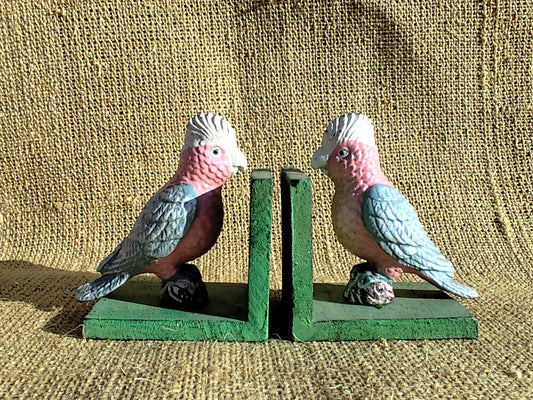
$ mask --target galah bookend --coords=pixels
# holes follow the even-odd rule
[[[140,213],[129,234],[97,267],[102,276],[79,287],[76,293],[76,300],[85,301],[97,299],[115,290],[136,274],[153,273],[163,280],[162,300],[172,299],[186,306],[206,296],[200,273],[195,266],[186,263],[206,253],[215,243],[221,231],[223,220],[222,186],[234,173],[247,167],[246,156],[238,149],[235,131],[227,120],[217,115],[201,113],[189,120],[177,171],[167,184],[151,197]]]
[[[335,191],[332,203],[332,216],[333,228],[340,243],[351,253],[368,262],[353,267],[350,280],[344,292],[345,299],[352,303],[380,306],[388,303],[394,299],[392,284],[403,272],[413,273],[444,290],[465,298],[477,298],[477,291],[454,280],[454,267],[430,239],[419,221],[416,212],[403,195],[391,184],[382,171],[374,136],[374,128],[369,118],[362,114],[351,113],[340,117],[331,122],[324,133],[322,145],[313,156],[311,162],[313,168],[322,170],[334,181]]]

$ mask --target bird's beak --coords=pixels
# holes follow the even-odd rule
[[[243,152],[236,148],[232,155],[232,165],[233,173],[237,173],[239,171],[244,171],[247,167],[248,166],[246,157]]]
[[[329,156],[329,152],[325,151],[323,147],[320,147],[314,154],[311,160],[311,164],[312,168],[316,169],[320,169],[323,172],[327,174],[326,170],[326,166]]]

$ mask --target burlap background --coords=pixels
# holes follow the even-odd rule
[[[7,399],[270,399],[533,399],[532,323],[533,199],[532,191],[533,5],[530,1],[192,1],[21,1],[0,0],[0,208],[0,397]],[[458,279],[479,289],[480,300],[464,302],[481,324],[477,341],[383,341],[297,344],[277,339],[261,344],[97,341],[82,339],[80,325],[92,304],[78,304],[73,297],[73,288],[95,276],[95,266],[127,232],[145,200],[174,173],[187,119],[200,110],[220,112],[232,122],[251,168],[272,168],[277,176],[280,166],[300,167],[312,177],[315,193],[315,279],[320,282],[344,282],[354,260],[335,241],[328,214],[332,188],[327,178],[310,169],[309,158],[320,142],[323,129],[332,118],[349,111],[363,111],[373,118],[385,172],[413,203],[433,239],[457,266]],[[246,281],[249,170],[233,178],[224,190],[227,215],[224,231],[215,248],[198,262],[207,280]],[[279,194],[277,190],[273,247],[272,289],[281,287],[279,211]]]

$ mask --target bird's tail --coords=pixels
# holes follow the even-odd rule
[[[75,298],[79,301],[88,301],[97,299],[110,293],[125,283],[130,278],[130,274],[123,272],[116,274],[105,274],[100,277],[77,288],[76,291]]]
[[[448,275],[442,272],[436,271],[424,271],[426,276],[422,276],[442,289],[446,291],[461,297],[466,298],[473,299],[478,297],[478,294],[476,290],[458,282]]]

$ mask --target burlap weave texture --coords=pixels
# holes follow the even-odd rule
[[[225,1],[0,1],[0,165],[4,178],[0,184],[0,323],[0,398],[122,399],[235,398],[340,399],[533,399],[531,264],[533,260],[532,128],[533,104],[533,3],[529,1]],[[480,291],[480,300],[463,302],[480,322],[480,338],[475,341],[387,341],[296,344],[277,339],[261,344],[88,341],[81,339],[80,323],[92,305],[75,303],[73,289],[95,275],[95,267],[129,230],[142,205],[175,171],[187,120],[200,110],[222,113],[233,125],[252,169],[293,166],[310,174],[314,187],[314,273],[317,282],[344,282],[355,259],[337,243],[331,225],[329,209],[333,188],[326,177],[310,169],[309,159],[320,143],[322,131],[333,118],[350,111],[364,112],[372,118],[385,173],[413,204],[433,240],[456,265],[458,279]],[[230,179],[224,190],[226,213],[224,230],[215,248],[197,262],[207,280],[246,282],[249,170]],[[274,293],[281,288],[279,195],[276,190],[271,280]]]

